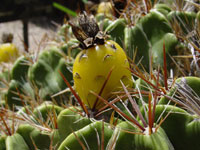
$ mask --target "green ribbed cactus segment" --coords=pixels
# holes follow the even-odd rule
[[[196,18],[196,14],[195,12],[179,11],[171,11],[167,16],[168,20],[173,24],[177,25],[178,27],[178,28],[182,29],[182,30],[184,34],[188,34],[192,31],[194,30],[195,22]]]
[[[30,150],[28,146],[21,135],[17,133],[13,134],[12,136],[8,136],[6,139],[6,150]]]
[[[172,11],[170,7],[168,5],[161,3],[159,3],[155,5],[154,8],[156,10],[166,16]]]
[[[0,150],[6,150],[6,144],[5,141],[6,143],[6,138],[8,137],[5,136],[0,136]]]
[[[185,87],[188,92],[190,92],[195,95],[195,96],[200,97],[200,89],[199,91],[200,87],[200,79],[199,77],[195,77],[189,76],[187,77],[182,77],[177,79],[176,82],[178,85],[183,87],[183,88]]]
[[[24,139],[27,144],[31,150],[35,150],[35,146],[39,149],[44,150],[49,149],[50,145],[54,146],[58,146],[58,145],[60,142],[60,136],[58,130],[56,129],[57,127],[55,122],[51,122],[53,121],[51,120],[56,121],[57,117],[59,114],[63,109],[64,108],[55,105],[49,102],[44,102],[44,103],[35,108],[31,113],[31,108],[30,108],[27,107],[25,110],[24,106],[18,113],[18,115],[20,115],[24,116],[26,112],[27,114],[28,116],[35,124],[21,124],[18,128],[16,132],[20,134]],[[39,125],[44,123],[50,127],[51,128],[49,128],[41,126],[42,125]],[[27,110],[28,112],[25,111]]]
[[[196,140],[200,138],[200,124],[199,120],[196,120],[195,117],[190,114],[184,110],[178,107],[169,105],[157,105],[156,108],[156,117],[155,115],[156,120],[160,117],[161,113],[163,117],[167,115],[169,115],[168,116],[161,126],[165,131],[169,139],[176,150],[179,150],[198,149],[200,145],[198,141]]]
[[[65,42],[69,40],[67,39],[73,35],[72,32],[71,26],[68,24],[63,24],[58,31],[58,36],[59,40],[61,40],[63,42]]]
[[[57,149],[59,146],[61,142],[60,135],[58,129],[53,129],[55,130],[52,130],[50,135],[51,141],[50,145],[55,148]]]
[[[67,148],[71,150],[82,150],[84,146],[86,148],[84,149],[88,149],[95,150],[102,149],[107,147],[109,140],[112,135],[113,131],[110,126],[102,121],[95,121],[95,122],[90,124],[79,130],[75,132],[70,134],[62,143],[58,149],[59,150],[66,150]]]
[[[3,88],[5,87],[5,83],[2,83],[4,82],[2,81],[9,82],[10,78],[10,72],[7,70],[3,71],[0,73],[0,87]],[[2,91],[1,90],[1,92],[2,92]],[[1,94],[1,93],[0,92],[0,94]]]
[[[49,149],[50,144],[51,140],[50,135],[48,132],[41,131],[32,126],[28,124],[22,124],[22,126],[21,124],[17,130],[17,133],[21,135],[22,136],[24,140],[27,144],[29,146],[30,150],[35,150],[35,145],[38,149],[42,150]]]
[[[134,135],[130,133],[124,131],[130,131],[135,132],[136,130],[136,128],[131,125],[132,124],[125,121],[124,121],[120,123],[119,123],[114,130],[113,134],[110,140],[110,143],[116,143],[114,149],[118,150],[123,149],[134,149],[135,147],[134,139]],[[127,141],[128,138],[129,142]],[[126,143],[128,142],[128,144]]]
[[[124,47],[127,54],[132,60],[135,53],[136,55],[136,63],[140,61],[140,59],[142,64],[145,68],[145,69],[149,70],[149,62],[152,55],[153,66],[154,68],[158,66],[163,66],[163,44],[165,44],[165,47],[166,53],[171,55],[175,55],[176,53],[176,47],[179,43],[176,37],[173,33],[172,29],[166,17],[170,12],[170,7],[169,9],[167,5],[161,4],[160,5],[156,5],[155,8],[150,11],[151,12],[146,15],[147,16],[141,17],[134,27],[133,25],[125,25],[127,24],[125,20],[123,19],[118,19],[112,22],[105,30],[110,36],[112,40],[116,41],[120,46]],[[170,67],[172,61],[171,60],[167,54],[167,60],[168,67]]]
[[[22,56],[16,60],[11,71],[11,78],[14,80],[16,80],[20,82],[20,81],[22,82],[26,80],[27,80],[27,74],[29,67],[31,64],[28,60],[28,58],[24,56]]]
[[[7,91],[6,88],[6,83],[10,81],[10,72],[7,70],[3,71],[0,73],[0,90],[1,88],[0,93],[0,105],[5,105],[5,96]]]
[[[184,109],[185,108],[197,116],[194,116],[188,113],[180,108],[172,106],[168,106],[165,113],[166,116],[167,112],[172,111],[172,112],[167,118],[162,125],[172,142],[175,147],[175,148],[183,150],[190,149],[197,149],[200,145],[197,139],[199,139],[200,134],[199,109],[199,105],[198,105],[200,93],[199,91],[200,87],[200,78],[196,77],[183,77],[176,79],[175,84],[170,90],[168,94],[167,95],[177,100],[174,101],[170,103],[173,104],[177,101],[177,102],[182,103],[183,107],[185,105]],[[159,103],[161,104],[165,104],[169,102],[169,99],[165,97],[162,97]],[[158,113],[156,114],[160,114],[164,109],[164,105],[158,107]],[[182,97],[177,96],[182,94]],[[176,139],[180,139],[181,137],[181,141]]]
[[[190,93],[188,96],[190,96],[191,93],[193,97],[194,95],[196,98],[200,97],[200,78],[198,77],[189,76],[187,77],[181,77],[177,79],[176,78],[175,84],[170,90],[167,94],[169,97],[173,97],[180,91],[185,92],[183,91]],[[159,102],[159,104],[167,104],[169,102],[169,98],[165,97],[162,97]],[[183,99],[178,99],[177,97],[177,100],[185,101],[188,99],[181,98]]]
[[[200,25],[200,10],[197,14],[196,19],[197,17],[197,26],[199,29]]]
[[[99,21],[98,20],[98,24],[100,27],[100,29],[101,27],[104,32],[108,26],[112,23],[112,20],[108,19],[109,18],[105,18]]]
[[[66,88],[67,87],[64,81],[59,72],[60,72],[64,75],[67,80],[71,82],[72,78],[72,74],[69,68],[71,67],[65,59],[59,52],[56,48],[50,48],[52,49],[45,50],[42,52],[40,54],[36,63],[33,64],[29,70],[28,75],[29,78],[31,82],[39,88],[39,93],[40,97],[46,100],[51,100],[51,95],[52,95]]]
[[[21,89],[21,87],[19,83],[20,82],[15,81],[17,80],[12,80],[9,84],[9,88],[6,95],[7,101],[8,106],[12,109],[14,106],[15,105],[22,105],[21,100],[19,96],[19,92],[23,92],[19,89]]]
[[[36,108],[35,108],[33,112],[34,116],[35,117],[36,117],[43,120],[45,123],[51,114],[52,117],[55,115],[56,118],[63,109],[62,107],[49,103],[46,102],[42,104]]]
[[[20,96],[24,95],[33,97],[31,96],[35,95],[33,94],[33,90],[29,83],[27,82],[22,83],[15,80],[11,80],[11,82],[9,84],[9,88],[6,95],[7,101],[7,103],[11,109],[16,105],[21,106],[23,106],[23,102],[24,104],[28,104],[26,100],[22,97],[19,96],[22,95]]]
[[[153,133],[149,135],[148,134],[144,135],[136,134],[134,138],[135,146],[135,150],[161,150],[159,149],[166,150],[174,150],[174,148],[170,141],[169,140],[164,130],[160,127],[159,128],[159,129]]]
[[[164,15],[159,12],[155,10],[150,10],[152,11],[138,21],[135,26],[127,26],[125,30],[125,37],[124,41],[125,45],[125,49],[130,58],[133,58],[133,54],[136,53],[136,63],[140,61],[140,59],[142,64],[145,68],[145,69],[149,70],[149,62],[152,55],[152,59],[153,67],[154,68],[158,66],[163,66],[163,44],[165,44],[165,48],[166,52],[167,60],[168,67],[170,67],[171,60],[168,55],[168,54],[172,55],[176,54],[176,47],[178,43],[178,41],[175,35],[173,34],[172,29],[169,24],[168,21]]]
[[[149,88],[152,88],[150,85],[140,78],[138,79],[137,79],[135,83],[137,87],[137,89],[138,87],[140,91],[149,91]],[[149,97],[148,99],[148,95],[142,95],[142,100],[147,103],[148,103]],[[142,105],[141,99],[138,104],[141,105]]]
[[[91,123],[91,121],[88,117],[84,117],[80,114],[84,114],[83,113],[80,108],[72,107],[70,107],[66,109],[62,110],[58,116],[57,120],[59,135],[60,133],[61,141],[62,141],[70,134],[82,128]]]
[[[189,114],[185,111],[177,107],[173,106],[161,105],[157,105],[156,108],[156,117],[155,115],[156,121],[164,111],[163,117],[167,115],[170,111],[170,114],[165,121],[164,121],[161,126],[165,131],[168,136],[168,137],[172,143],[174,145],[175,149],[182,149],[186,146],[184,144],[186,141],[187,140],[183,137],[187,136],[185,134],[185,127],[188,122],[192,119]]]
[[[12,109],[14,105],[18,105],[22,106],[23,104],[28,103],[23,99],[23,95],[29,96],[30,98],[34,98],[34,93],[32,88],[28,81],[27,77],[29,66],[30,68],[30,62],[29,62],[27,57],[21,56],[23,57],[18,58],[14,64],[12,69],[11,72],[11,79],[12,79],[10,83],[9,84],[9,88],[6,95],[7,102],[10,108]]]
[[[159,149],[166,150],[172,150],[174,149],[165,132],[160,126],[159,129],[150,134],[148,132],[148,128],[146,128],[147,131],[143,132],[145,133],[142,133],[136,128],[134,126],[127,122],[123,122],[119,124],[118,124],[115,129],[112,137],[112,141],[116,140],[115,150],[129,149],[140,150],[161,150]],[[154,127],[153,130],[155,130]]]
[[[110,34],[110,38],[115,41],[122,47],[124,46],[123,39],[124,41],[124,35],[123,33],[126,26],[126,22],[125,19],[121,18],[119,19],[118,19],[112,22],[105,30],[105,31],[109,36]]]
[[[191,148],[195,149],[198,149],[200,146],[199,140],[200,138],[200,121],[198,117],[197,119],[195,119],[190,122],[186,125],[186,134],[188,146],[188,148],[193,149]]]
[[[126,26],[124,30],[124,43],[126,52],[129,57],[131,58],[135,57],[133,56],[134,54],[134,45],[132,43],[134,40],[132,36],[132,34],[133,26]]]
[[[154,88],[150,85],[148,84],[150,83],[148,83],[142,79],[140,78],[138,78],[135,82],[135,86],[141,91],[143,91],[148,92],[152,90]],[[142,98],[143,102],[148,103],[149,98],[148,95],[144,94],[139,98]],[[149,79],[148,82],[149,82],[155,86],[156,86],[156,81],[152,79]],[[159,84],[162,85],[164,85],[163,80],[159,80]],[[139,99],[138,103],[141,107],[142,105],[142,101],[140,100]]]
[[[74,39],[70,39],[68,42],[62,45],[61,49],[66,55],[70,57],[75,58],[78,53],[79,53],[81,49],[79,47],[78,48],[79,44],[78,40]]]

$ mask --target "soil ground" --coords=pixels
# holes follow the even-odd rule
[[[50,19],[46,17],[39,17],[41,18],[36,18],[30,19],[29,23],[28,24],[28,28],[29,46],[29,51],[33,51],[37,49],[40,42],[43,37],[44,39],[44,36],[50,38],[54,35],[57,29],[57,27],[54,22]],[[23,26],[22,21],[18,20],[16,21],[1,23],[0,24],[0,39],[3,33],[12,33],[14,37],[13,43],[18,47],[20,51],[24,51],[23,36]]]

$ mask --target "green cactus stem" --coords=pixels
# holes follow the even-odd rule
[[[33,112],[35,118],[36,117],[41,119],[45,122],[46,122],[50,114],[51,115],[56,115],[53,117],[57,117],[59,114],[63,109],[62,107],[52,104],[52,103],[45,102],[39,106],[36,108],[35,108]]]
[[[161,126],[165,131],[169,139],[172,143],[175,149],[178,150],[198,149],[200,145],[199,142],[194,142],[197,141],[196,138],[199,139],[200,135],[200,126],[199,120],[194,119],[197,118],[184,110],[178,107],[169,105],[157,105],[156,108],[156,115],[155,117],[157,121],[159,117],[161,120],[160,116],[162,115],[164,119],[165,116],[167,116],[163,123],[162,122]]]
[[[80,51],[79,44],[78,40],[74,39],[70,39],[68,42],[62,45],[61,49],[66,55],[70,57],[75,58]]]
[[[62,143],[58,149],[59,150],[64,150],[67,148],[71,150],[80,150],[84,148],[80,145],[83,145],[87,149],[95,150],[102,149],[106,148],[107,145],[111,136],[112,136],[113,131],[109,126],[108,124],[104,123],[102,122],[104,121],[95,121],[95,122],[90,124],[79,130],[70,134]]]
[[[115,41],[122,47],[124,46],[123,42],[124,38],[124,34],[123,34],[126,24],[126,23],[125,19],[121,18],[119,19],[118,19],[112,22],[105,30],[105,31],[109,36],[110,34],[110,38]]]
[[[82,128],[91,123],[91,120],[88,118],[83,116],[85,115],[80,113],[83,112],[77,107],[70,107],[66,109],[62,110],[58,116],[57,120],[58,128],[59,133],[61,138],[61,142],[70,134]]]
[[[0,136],[0,150],[6,150],[6,144],[5,141],[6,143],[6,138],[8,137],[5,136]]]
[[[17,133],[22,136],[24,140],[27,144],[30,150],[35,150],[35,146],[39,149],[43,150],[48,149],[49,149],[51,139],[50,138],[50,133],[41,131],[32,126],[28,124],[21,124],[17,130]]]
[[[179,29],[181,29],[182,30],[184,34],[188,34],[194,29],[196,17],[196,13],[194,12],[189,12],[183,11],[185,12],[175,11],[171,11],[167,16],[168,20],[172,23],[170,24],[177,25],[178,25]]]
[[[155,5],[154,8],[155,9],[159,12],[166,16],[169,14],[167,13],[170,13],[172,11],[170,7],[168,5],[161,3],[159,3]]]
[[[176,47],[178,43],[176,36],[172,33],[172,29],[164,15],[163,15],[159,12],[153,9],[150,13],[143,17],[137,22],[135,26],[131,27],[129,27],[130,32],[126,32],[127,35],[125,41],[128,41],[127,45],[125,45],[127,51],[132,51],[130,57],[133,58],[132,54],[136,53],[137,51],[136,63],[142,59],[141,62],[144,67],[148,70],[149,70],[150,61],[152,56],[152,64],[154,69],[158,66],[163,66],[163,45],[165,46],[165,50],[168,55],[168,52],[171,56],[176,54]],[[167,54],[167,63],[167,64],[169,68],[171,64],[171,60]]]
[[[6,139],[6,150],[29,150],[29,148],[25,142],[23,138],[20,134],[16,133],[11,136],[8,136]]]
[[[200,97],[200,90],[199,92],[200,86],[200,78],[191,76],[186,76],[188,77],[181,77],[177,79],[176,80],[174,85],[169,91],[167,94],[167,96],[164,96],[160,99],[159,104],[166,104],[170,101],[168,100],[173,100],[173,98],[176,98],[176,100],[175,100],[170,104],[174,104],[174,102],[186,102],[186,97],[181,99],[177,98],[176,95],[177,95],[179,90],[183,90],[188,93],[191,93],[188,96],[191,94],[193,94],[191,95],[197,98]]]
[[[12,69],[11,72],[11,81],[9,84],[9,88],[6,94],[6,98],[8,106],[9,106],[12,110],[15,105],[22,106],[26,103],[27,105],[28,101],[25,100],[22,95],[25,95],[31,98],[34,98],[34,95],[33,90],[27,78],[28,70],[30,66],[28,58],[24,56],[22,56],[18,58],[14,64]]]
[[[39,57],[36,63],[32,65],[30,69],[29,68],[28,76],[31,82],[32,81],[39,89],[39,93],[40,97],[46,100],[51,100],[51,95],[52,95],[60,91],[65,89],[67,87],[59,73],[60,71],[64,75],[66,79],[72,83],[72,74],[69,68],[70,66],[67,65],[67,62],[58,50],[54,48],[52,48],[48,50],[44,50],[44,51],[40,53]]]
[[[146,130],[144,133],[142,133],[136,128],[128,122],[123,122],[119,124],[118,124],[115,129],[111,140],[116,139],[115,150],[128,149],[141,150],[161,150],[159,149],[168,150],[172,150],[174,149],[173,146],[169,140],[164,130],[160,127],[156,130],[157,129],[153,128],[154,132],[150,134],[147,127]]]

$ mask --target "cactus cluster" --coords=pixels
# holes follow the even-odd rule
[[[75,19],[71,20],[60,28],[54,40],[54,44],[35,54],[24,54],[8,67],[3,67],[0,76],[0,150],[82,150],[128,150],[197,150],[200,146],[199,140],[200,136],[200,86],[199,67],[200,13],[198,12],[199,4],[187,1],[137,1],[130,1],[122,2],[113,0],[99,5],[97,13],[93,16],[86,13],[81,14],[78,19],[78,25]],[[110,10],[101,11],[104,6]],[[175,4],[179,9],[174,8]]]

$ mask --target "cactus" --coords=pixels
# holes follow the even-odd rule
[[[121,46],[125,47],[127,54],[132,60],[133,58],[135,53],[137,54],[136,61],[137,62],[141,59],[142,59],[141,64],[148,70],[149,66],[149,62],[152,55],[153,66],[155,69],[158,65],[163,66],[163,45],[165,45],[166,53],[169,53],[170,55],[174,55],[177,53],[176,50],[176,46],[178,45],[178,41],[175,35],[173,34],[172,29],[166,17],[163,15],[167,15],[170,11],[167,6],[163,5],[157,5],[156,7],[155,5],[155,10],[152,9],[150,13],[143,17],[137,22],[135,26],[131,25],[126,25],[126,21],[123,19],[119,19],[115,21],[111,24],[105,29],[106,32],[111,35],[111,39],[115,40]],[[167,54],[167,62],[169,68],[171,61],[171,60]],[[162,14],[159,12],[160,10],[163,14]]]
[[[115,41],[122,47],[124,46],[123,43],[124,45],[123,41],[124,39],[124,35],[123,33],[126,26],[126,22],[125,19],[121,18],[122,19],[118,19],[114,21],[108,26],[107,27],[105,30],[106,33],[111,36],[111,39]]]
[[[50,145],[50,141],[51,141],[50,137],[48,133],[42,132],[35,128],[30,125],[26,124],[21,124],[23,125],[20,125],[17,131],[17,133],[21,135],[28,146],[31,150],[34,150],[35,149],[35,145],[38,149],[48,149]]]
[[[34,117],[42,119],[45,123],[46,122],[49,116],[49,115],[53,115],[58,116],[59,114],[63,109],[63,108],[50,103],[44,103],[40,105],[33,110]]]
[[[130,34],[126,40],[131,40],[131,43],[132,47],[129,47],[129,45],[126,45],[128,51],[135,51],[137,48],[137,53],[136,62],[137,62],[142,58],[141,64],[148,70],[150,64],[149,62],[152,56],[152,62],[153,68],[155,68],[160,65],[161,66],[163,66],[163,45],[165,45],[166,53],[168,53],[172,55],[176,54],[176,50],[175,48],[178,43],[177,39],[173,33],[171,28],[166,19],[162,14],[154,10],[155,11],[152,10],[151,12],[137,22],[136,26],[133,27]],[[167,56],[167,62],[169,68],[171,60],[168,55]],[[130,56],[131,58],[134,56]]]
[[[79,42],[75,39],[70,39],[68,42],[62,45],[61,49],[66,55],[71,57],[74,58],[75,58],[80,51],[79,47],[78,49]]]
[[[167,98],[166,96],[164,96],[160,99],[159,104],[167,104],[171,99],[174,102],[176,102],[176,99],[173,100],[173,96],[174,97],[176,98],[176,96],[179,92],[179,90],[186,93],[187,92],[189,93],[188,97],[189,96],[191,95],[189,94],[194,94],[192,95],[197,98],[200,97],[200,91],[199,93],[200,83],[200,78],[196,77],[192,77],[192,76],[190,77],[181,77],[177,79],[176,80],[174,85],[169,91],[167,94]],[[180,101],[184,102],[186,100],[183,98],[181,99],[177,98],[177,100]],[[172,97],[172,99],[169,98]],[[187,98],[186,96],[185,98]],[[194,99],[195,102],[195,98]]]
[[[5,142],[6,140],[6,136],[0,136],[0,150],[6,150],[6,146]]]
[[[10,79],[10,72],[7,70],[4,71],[3,70],[1,74],[0,72],[0,90],[1,88],[0,93],[0,104],[5,105],[5,95],[7,91],[6,88],[6,83],[8,83]]]
[[[6,140],[6,150],[29,150],[29,148],[25,142],[23,138],[20,134],[16,133],[12,135],[7,137]]]
[[[11,72],[11,81],[9,84],[9,88],[6,94],[7,103],[12,110],[14,106],[15,105],[19,105],[23,106],[23,103],[28,103],[22,99],[23,98],[19,96],[26,95],[30,97],[34,98],[34,95],[33,90],[27,79],[27,77],[29,66],[29,62],[28,60],[29,58],[22,56],[23,57],[19,57],[14,64],[12,69]]]
[[[161,4],[156,4],[154,7],[154,9],[166,16],[172,11],[168,5],[164,4],[159,3]]]
[[[49,149],[52,145],[52,147],[56,147],[59,145],[60,141],[60,135],[57,128],[57,122],[56,120],[59,113],[64,109],[60,107],[50,103],[45,102],[32,110],[31,109],[30,107],[25,109],[23,108],[18,112],[18,116],[25,118],[23,119],[29,118],[27,122],[28,123],[20,124],[16,132],[22,136],[29,148],[29,149],[34,150],[37,148],[42,150]]]
[[[198,142],[194,142],[196,141],[196,137],[198,139],[200,135],[199,131],[199,121],[195,119],[197,117],[193,116],[184,110],[180,108],[174,106],[168,105],[157,105],[156,110],[156,117],[155,115],[156,120],[161,116],[159,115],[165,116],[169,113],[170,113],[168,117],[166,119],[162,124],[161,126],[165,131],[169,139],[172,143],[175,149],[187,150],[188,149],[198,149],[199,145],[200,146]]]
[[[25,109],[23,108],[18,112],[19,116],[26,116],[32,120],[31,123],[29,120],[29,124],[21,124],[18,128],[16,132],[22,136],[27,144],[31,150],[35,150],[35,146],[36,147],[39,149],[49,149],[52,143],[52,146],[57,146],[60,140],[60,136],[57,129],[57,122],[54,123],[53,121],[57,119],[58,114],[64,109],[60,107],[50,103],[45,102],[45,103],[42,104],[35,108],[31,111],[31,108],[27,108]],[[41,126],[45,124],[46,126],[43,127]],[[42,130],[45,129],[45,131]],[[48,119],[51,118],[53,119]]]
[[[67,24],[63,24],[59,29],[57,33],[58,35],[58,40],[64,42],[68,41],[68,38],[72,36],[72,31],[69,25]]]
[[[97,150],[98,149],[102,149],[106,147],[108,143],[113,131],[112,130],[106,123],[103,123],[103,121],[95,121],[94,123],[90,124],[79,130],[75,132],[72,132],[62,143],[58,149],[59,150],[64,150],[67,148],[71,150],[76,150],[81,149],[84,147],[87,149]]]
[[[39,88],[39,96],[44,99],[47,100],[51,100],[51,95],[52,95],[60,91],[65,89],[66,87],[65,83],[64,83],[62,78],[59,73],[61,71],[70,82],[72,79],[72,75],[71,71],[66,67],[70,67],[71,66],[67,66],[67,62],[66,61],[60,53],[54,48],[51,49],[47,50],[40,53],[39,57],[36,63],[31,66],[28,72],[28,76],[29,80]]]
[[[51,100],[51,95],[52,95],[66,88],[66,86],[62,78],[58,72],[62,72],[70,82],[72,79],[72,74],[69,68],[70,68],[70,62],[68,67],[66,61],[65,61],[63,56],[57,51],[59,50],[51,49],[51,50],[40,53],[38,60],[35,64],[31,65],[31,63],[29,64],[28,58],[24,57],[20,57],[15,63],[11,71],[11,80],[8,91],[7,92],[7,102],[11,109],[14,105],[21,105],[22,107],[23,103],[25,103],[29,104],[31,102],[29,102],[22,97],[22,95],[24,95],[28,96],[33,99],[37,97],[36,93],[34,93],[34,85],[36,85],[39,90],[39,97],[40,97],[46,100]],[[47,80],[51,78],[51,81]],[[40,72],[40,74],[37,73]]]
[[[46,48],[38,53],[38,58],[28,52],[14,62],[2,63],[3,67],[0,78],[0,150],[32,150],[39,149],[43,150],[52,149],[62,150],[67,149],[73,150],[90,149],[95,150],[112,149],[121,150],[125,149],[144,150],[178,150],[199,149],[200,127],[200,105],[199,98],[200,80],[198,76],[199,68],[199,37],[200,13],[195,2],[181,1],[127,1],[127,3],[112,1],[112,8],[116,14],[110,8],[109,15],[97,12],[95,17],[84,14],[80,15],[77,27],[75,18],[62,26],[58,32],[54,42],[57,46]],[[187,56],[179,56],[187,53]],[[166,62],[165,58],[164,49],[166,54]],[[197,12],[191,11],[193,9]]]
[[[57,120],[58,126],[58,130],[60,135],[60,139],[61,143],[71,132],[74,132],[78,130],[91,123],[91,120],[89,118],[81,116],[81,114],[84,112],[80,112],[80,115],[79,112],[80,108],[70,107],[68,109],[64,109],[58,116]]]
[[[146,150],[157,150],[161,149],[172,150],[174,149],[163,129],[159,127],[159,129],[155,132],[151,134],[148,133],[148,128],[145,130],[147,130],[146,133],[140,133],[134,126],[127,122],[123,122],[119,124],[118,124],[115,129],[113,135],[112,135],[114,139],[117,137],[116,142],[114,149],[118,150],[123,149],[128,149],[141,150],[139,149]],[[130,144],[127,144],[128,143]]]
[[[171,11],[167,16],[168,20],[173,24],[175,24],[179,26],[177,27],[181,29],[181,32],[182,30],[184,34],[188,34],[194,29],[196,17],[196,13],[195,12],[191,12],[183,11],[185,12],[175,11]]]

